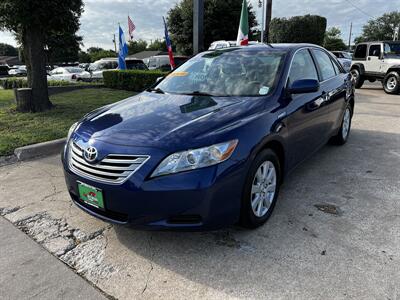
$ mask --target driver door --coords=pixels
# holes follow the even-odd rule
[[[382,66],[381,58],[382,52],[383,50],[381,44],[371,44],[369,47],[367,59],[366,64],[366,72],[374,74],[381,73],[381,64]]]
[[[292,95],[286,108],[287,116],[287,125],[289,137],[288,139],[289,147],[288,163],[293,167],[314,153],[320,147],[322,143],[326,142],[327,131],[326,127],[327,117],[326,110],[323,105],[325,96],[321,90],[316,92]],[[288,85],[298,80],[307,79],[313,79],[319,81],[319,78],[316,66],[309,49],[301,49],[295,55],[292,62],[288,80]]]

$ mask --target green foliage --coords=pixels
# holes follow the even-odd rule
[[[368,21],[368,23],[363,26],[363,31],[361,35],[355,39],[355,43],[375,41],[393,40],[393,38],[396,27],[400,25],[400,11],[394,11],[392,12],[383,14],[381,17]]]
[[[0,56],[18,56],[18,52],[17,48],[14,47],[8,44],[2,43],[0,43]]]
[[[156,82],[157,78],[165,76],[167,73],[159,71],[153,71],[131,70],[123,70],[125,71],[117,70],[107,71],[103,72],[104,85],[109,88],[126,90],[140,92],[144,90],[149,87]]]
[[[152,42],[152,43],[148,45],[147,50],[154,51],[160,51],[167,52],[166,42],[165,39],[157,39],[153,41]],[[174,45],[173,46],[174,48]]]
[[[347,49],[347,47],[341,37],[341,31],[340,29],[336,27],[332,27],[326,31],[325,36],[324,42],[324,46],[327,50],[334,51],[342,51]]]
[[[320,16],[314,15],[306,15],[302,16],[297,16],[289,18],[275,18],[271,21],[270,28],[270,36],[271,42],[276,43],[310,43],[319,45],[323,45],[327,23],[326,18]]]
[[[23,78],[13,77],[9,77],[0,80],[0,88],[2,88],[6,90],[10,89],[19,88],[24,88],[28,87],[28,84],[27,79]],[[58,80],[49,80],[48,82],[48,86],[61,86],[82,85],[86,85],[91,83],[79,82],[73,82]]]
[[[87,50],[87,53],[82,51],[80,52],[79,57],[79,62],[94,62],[103,58],[117,57],[116,56],[118,55],[112,50],[105,50],[101,48],[97,47],[92,47]]]
[[[10,100],[9,90],[0,90],[0,156],[12,154],[15,148],[27,145],[56,139],[66,137],[69,128],[73,123],[77,121],[85,114],[99,107],[116,102],[134,95],[133,92],[104,89],[88,89],[59,94],[52,96],[51,100],[54,105],[53,109],[49,111],[38,113],[21,113],[15,112],[15,105],[10,102],[5,105],[1,106],[1,99],[5,98]]]
[[[211,43],[217,40],[236,40],[240,21],[241,10],[242,4],[242,0],[227,0],[223,1],[209,0],[204,0],[204,7],[205,11],[204,18],[204,45],[207,49]],[[186,55],[191,55],[193,51],[193,0],[183,0],[168,12],[168,24],[171,35],[172,43],[176,46],[179,53]],[[255,13],[251,5],[249,5],[249,29],[257,26]],[[251,34],[249,39],[252,39]]]
[[[91,57],[87,52],[81,51],[78,54],[78,59],[79,63],[90,63],[91,61]]]
[[[136,41],[129,41],[128,44],[128,54],[131,55],[140,52],[145,51],[147,47],[147,42],[143,40],[140,40]]]

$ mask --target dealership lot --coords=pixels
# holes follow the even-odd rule
[[[398,299],[400,295],[400,97],[386,95],[379,85],[368,85],[357,91],[356,108],[350,140],[344,147],[326,146],[292,173],[283,185],[275,212],[266,225],[253,231],[236,228],[204,233],[144,232],[102,222],[82,212],[71,203],[64,182],[59,155],[29,162],[0,167],[0,214],[105,293],[116,298],[272,298],[361,298]],[[0,265],[0,273],[5,272]]]

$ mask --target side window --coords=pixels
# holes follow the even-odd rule
[[[358,45],[355,51],[354,56],[355,59],[364,59],[366,58],[367,50],[367,45],[365,44],[360,44],[362,45]]]
[[[336,75],[340,74],[341,72],[339,68],[335,62],[334,62],[332,58],[332,63],[334,67]]]
[[[377,44],[379,45],[371,45],[369,49],[369,56],[371,56],[380,57],[381,51],[381,45]]]
[[[157,63],[156,58],[153,58],[149,59],[149,67],[155,68],[156,66],[157,68]]]
[[[318,76],[316,68],[312,58],[308,50],[305,49],[298,51],[295,55],[293,59],[289,76],[289,79],[292,83],[297,80],[306,79],[313,79],[318,80]]]
[[[333,63],[328,55],[328,54],[321,50],[313,49],[313,52],[315,56],[318,65],[321,72],[322,80],[326,80],[336,76],[336,74],[335,70],[333,66]]]

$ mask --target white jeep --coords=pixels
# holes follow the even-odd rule
[[[354,54],[351,68],[351,72],[356,88],[361,88],[365,80],[369,80],[371,82],[378,80],[382,82],[385,92],[391,94],[396,94],[400,93],[400,41],[386,41],[384,42],[375,42],[361,43],[357,45]]]

